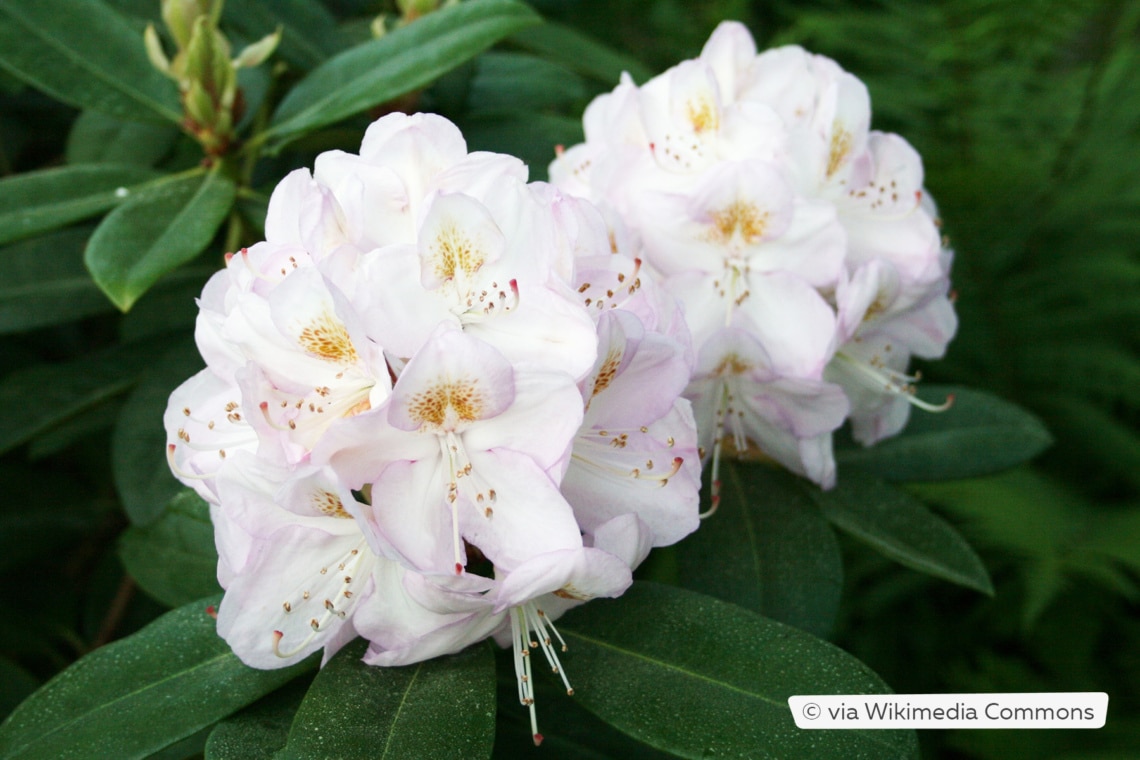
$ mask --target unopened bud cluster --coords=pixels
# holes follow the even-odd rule
[[[265,61],[274,51],[280,39],[280,31],[269,35],[243,49],[237,57],[231,59],[231,48],[227,39],[217,28],[224,0],[162,0],[162,18],[178,50],[172,59],[168,58],[158,33],[153,24],[147,27],[144,37],[147,52],[152,64],[178,84],[184,110],[184,127],[202,145],[208,157],[219,156],[226,152],[233,140],[235,127],[244,110],[244,103],[237,82],[237,69],[244,67],[254,67]]]

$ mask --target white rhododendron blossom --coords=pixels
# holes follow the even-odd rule
[[[366,663],[397,666],[460,650],[489,636],[514,649],[520,701],[530,707],[536,742],[532,651],[538,649],[570,690],[554,619],[585,600],[621,595],[650,548],[673,543],[697,528],[700,457],[691,403],[682,397],[696,356],[676,299],[641,276],[643,263],[620,245],[594,206],[547,185],[527,182],[527,168],[515,158],[469,151],[457,128],[441,116],[391,114],[370,125],[358,155],[333,150],[285,178],[271,196],[264,242],[231,254],[202,292],[195,339],[208,366],[172,393],[165,417],[169,463],[175,475],[211,503],[224,597],[218,612],[218,630],[244,662],[259,668],[283,667],[322,649],[326,660],[357,635],[369,640]]]
[[[849,418],[855,439],[868,445],[903,428],[912,405],[942,409],[917,399],[907,368],[911,357],[940,358],[957,325],[948,294],[951,253],[944,248],[933,206],[924,194],[921,158],[900,136],[870,131],[871,102],[863,84],[833,61],[792,46],[757,53],[753,39],[742,24],[726,21],[717,28],[697,59],[683,62],[639,87],[626,75],[614,90],[595,99],[584,113],[585,142],[562,151],[549,169],[553,184],[596,203],[641,262],[642,282],[652,277],[680,301],[692,335],[695,364],[685,395],[694,403],[702,449],[713,457],[714,509],[721,449],[762,454],[829,488],[837,481],[831,434]]]

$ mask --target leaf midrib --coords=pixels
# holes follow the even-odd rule
[[[33,741],[25,743],[9,756],[13,758],[42,742],[47,738],[66,728],[81,725],[93,716],[101,714],[109,708],[119,703],[145,693],[162,685],[185,677],[202,668],[208,667],[228,658],[237,658],[232,652],[226,651],[191,667],[149,684],[141,688],[127,693],[108,702],[103,703],[45,732],[37,734]],[[171,737],[171,743],[191,734],[193,729],[187,733]]]
[[[409,682],[405,688],[399,703],[390,723],[387,737],[383,751],[380,759],[387,758],[401,713],[407,701],[409,695],[422,670],[424,663],[422,662],[417,664],[416,668]]]
[[[583,641],[654,665],[746,696],[787,711],[791,718],[791,711],[786,701],[772,699],[763,694],[748,691],[734,685],[687,669],[622,647],[590,637],[568,628],[563,628],[565,634]],[[859,735],[874,743],[887,747],[897,752],[900,748],[888,741],[879,738],[874,731],[856,731]]]
[[[112,89],[155,111],[164,117],[176,123],[180,122],[181,115],[166,109],[160,102],[151,100],[142,93],[125,88],[116,79],[110,78],[98,67],[88,66],[85,58],[76,54],[65,45],[58,42],[53,38],[41,32],[37,25],[30,23],[27,17],[17,12],[10,3],[5,3],[0,6],[0,11],[6,12],[42,41],[79,69],[86,71]]]

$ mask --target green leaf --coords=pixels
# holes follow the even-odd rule
[[[210,734],[205,749],[205,760],[272,760],[278,751],[284,748],[296,712],[310,685],[310,679],[301,677],[219,723]]]
[[[829,491],[813,491],[812,496],[833,524],[876,549],[884,555],[910,568],[992,595],[994,590],[985,566],[972,548],[954,527],[928,509],[924,504],[908,494],[874,477],[852,470],[841,475],[837,487]]]
[[[39,686],[38,680],[16,663],[0,655],[0,716],[7,716],[13,709]]]
[[[69,164],[102,163],[115,163],[151,167],[169,153],[180,133],[177,127],[171,124],[154,124],[119,119],[94,110],[87,110],[80,114],[67,137],[66,159]]]
[[[840,472],[855,467],[890,480],[906,481],[962,478],[994,473],[1031,459],[1052,444],[1052,438],[1043,424],[1033,415],[1017,406],[985,392],[964,388],[931,385],[923,386],[922,395],[933,398],[955,397],[953,405],[947,412],[933,413],[914,411],[906,428],[899,436],[880,442],[871,447],[838,449],[835,453]]]
[[[143,167],[124,165],[101,164],[66,167],[30,172],[0,180],[0,244],[52,230],[101,213],[121,203],[133,187],[156,177],[156,173]]]
[[[607,722],[646,744],[686,758],[729,757],[768,758],[908,758],[918,755],[915,733],[891,730],[809,731],[797,729],[787,703],[788,696],[811,694],[879,694],[891,691],[867,666],[831,644],[741,608],[690,591],[639,581],[619,600],[595,600],[571,612],[558,624],[571,649],[561,658],[574,687],[575,699]]]
[[[716,513],[703,521],[699,530],[675,547],[681,586],[725,600],[821,636],[830,632],[837,612],[842,588],[842,560],[834,532],[804,488],[811,488],[786,471],[765,465],[751,465],[729,461],[722,465],[721,503]]]
[[[205,612],[209,600],[200,600],[168,613],[138,633],[93,651],[55,677],[28,699],[0,727],[0,756],[13,760],[101,757],[121,759],[144,757],[192,735],[277,688],[315,664],[313,659],[279,670],[256,670],[243,665],[216,633],[214,620]]]
[[[0,453],[5,452],[99,404],[129,389],[137,380],[142,371],[154,361],[163,347],[158,342],[123,344],[99,353],[64,363],[35,365],[12,372],[0,380]]]
[[[144,591],[167,606],[176,607],[212,594],[220,593],[216,573],[218,557],[214,542],[214,532],[207,503],[188,488],[173,498],[158,521],[146,527],[131,526],[121,536],[119,542],[119,556],[125,568]]]
[[[310,758],[380,757],[389,760],[429,758],[467,760],[490,757],[495,731],[495,660],[487,643],[476,645],[460,653],[403,667],[373,667],[360,661],[368,642],[359,640],[346,646],[319,673],[296,715],[285,749],[276,756],[282,760],[306,760]]]
[[[192,333],[199,310],[195,299],[199,297],[207,280],[217,271],[217,267],[199,266],[188,266],[176,270],[165,277],[145,294],[119,322],[119,336],[122,341],[139,340],[164,333],[179,332],[185,334]]]
[[[316,68],[287,94],[275,112],[268,133],[279,140],[284,141],[329,124],[422,87],[446,72],[478,54],[503,38],[539,22],[540,18],[526,5],[516,0],[471,0],[438,11],[374,40],[345,51]]]
[[[548,166],[555,159],[555,146],[575,144],[583,139],[581,119],[538,113],[514,113],[495,116],[476,117],[464,121],[462,125],[464,135],[470,150],[485,150],[507,153],[518,157],[529,166],[531,180],[540,181],[546,179]]]
[[[68,322],[88,316],[114,310],[90,278],[83,263],[83,249],[91,229],[75,228],[25,241],[0,249],[0,321],[0,333],[12,333]]]
[[[122,399],[116,397],[107,399],[54,426],[45,432],[36,436],[29,442],[28,459],[34,461],[51,456],[70,447],[83,439],[112,429],[118,417]],[[101,440],[101,446],[106,444]]]
[[[568,108],[577,101],[585,102],[589,94],[580,77],[563,66],[530,55],[513,52],[497,52],[491,51],[479,57],[467,98],[468,111],[472,117],[521,111],[530,116],[549,108],[562,106]]]
[[[127,515],[134,524],[149,525],[162,515],[165,505],[183,489],[170,471],[165,450],[167,440],[163,419],[169,396],[174,389],[204,367],[193,341],[186,339],[178,342],[163,354],[162,358],[145,372],[122,408],[112,436],[112,465],[115,484]]]
[[[60,100],[76,107],[94,109],[119,118],[144,121],[165,120],[180,123],[182,115],[175,84],[157,71],[148,60],[140,32],[120,15],[98,0],[0,0],[0,65],[16,76]]]
[[[634,58],[615,50],[571,27],[553,22],[548,22],[543,25],[512,36],[510,41],[522,48],[538,54],[577,73],[589,76],[611,87],[616,86],[622,73],[627,71],[637,83],[643,83],[653,76],[652,70]]]
[[[85,261],[96,283],[121,310],[127,311],[139,297],[165,274],[196,257],[210,242],[232,207],[236,191],[234,183],[215,172],[204,175],[194,172],[188,175],[170,178],[143,188],[108,216],[96,230],[87,247]]]

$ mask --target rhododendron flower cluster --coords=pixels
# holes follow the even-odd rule
[[[694,402],[702,446],[718,460],[724,444],[741,453],[754,449],[828,488],[836,482],[831,433],[849,418],[855,438],[867,446],[902,429],[912,404],[934,409],[914,396],[914,378],[906,374],[910,357],[939,358],[957,326],[947,290],[951,254],[943,246],[934,209],[924,193],[921,158],[900,136],[870,130],[870,101],[865,85],[830,59],[790,46],[759,53],[744,26],[727,21],[718,27],[697,59],[683,62],[638,88],[627,75],[612,92],[595,98],[584,115],[585,142],[562,152],[549,171],[555,185],[599,203],[620,235],[634,240],[646,265],[682,303],[693,337],[697,365],[686,395]]]
[[[547,185],[527,182],[526,166],[505,154],[469,153],[457,127],[438,116],[391,114],[370,125],[358,155],[333,150],[285,178],[271,195],[265,241],[230,255],[202,292],[195,338],[208,367],[173,392],[165,417],[171,468],[211,504],[224,597],[218,612],[218,631],[243,661],[257,668],[282,667],[323,649],[325,660],[358,634],[370,642],[365,662],[398,666],[457,651],[490,635],[514,649],[520,700],[533,708],[532,651],[538,648],[567,684],[554,618],[588,599],[621,595],[650,548],[675,542],[696,528],[700,465],[694,419],[684,393],[694,361],[688,332],[675,301],[640,275],[641,262],[617,248],[598,210]]]

